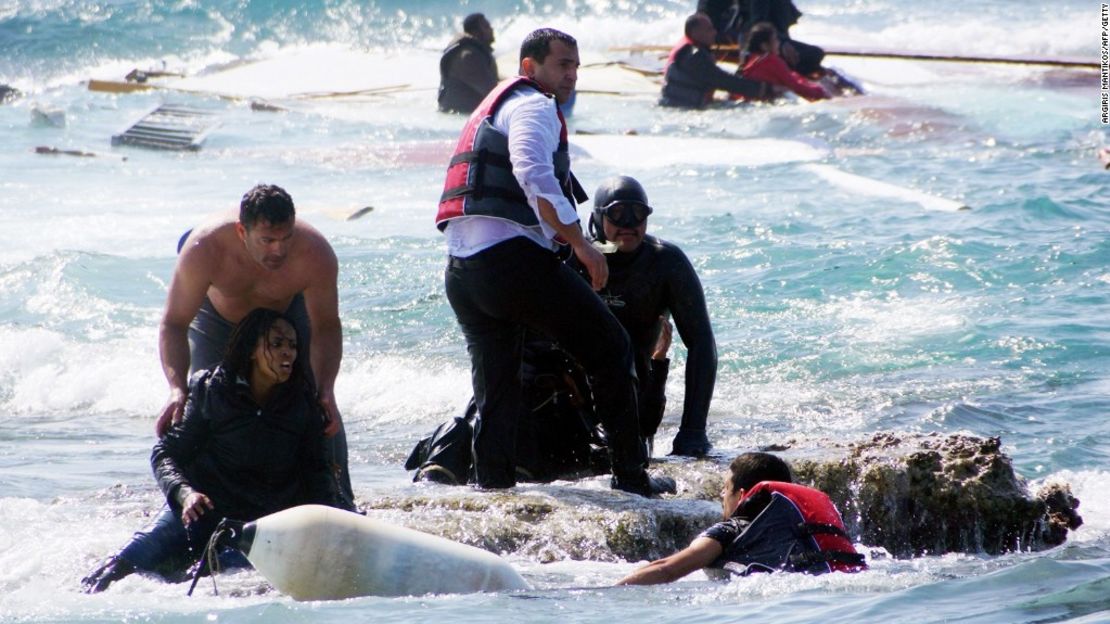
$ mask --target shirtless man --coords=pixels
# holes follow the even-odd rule
[[[238,219],[224,218],[194,229],[183,243],[172,280],[159,332],[159,344],[162,367],[170,389],[169,398],[156,423],[156,433],[162,437],[170,426],[181,420],[186,400],[189,374],[219,363],[235,325],[253,308],[264,307],[288,313],[294,320],[300,341],[299,348],[309,353],[309,364],[316,383],[319,401],[327,420],[325,432],[330,438],[331,461],[339,473],[341,489],[351,499],[345,435],[333,392],[342,356],[342,331],[338,316],[337,263],[335,253],[321,233],[306,223],[296,221],[293,201],[285,190],[275,185],[257,185],[242,197]]]

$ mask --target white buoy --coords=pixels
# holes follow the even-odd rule
[[[354,513],[319,505],[304,505],[272,514],[245,525],[241,536],[232,541],[278,590],[297,600],[325,600],[367,596],[396,596],[529,589],[529,585],[509,564],[493,553],[428,534],[376,520]]]

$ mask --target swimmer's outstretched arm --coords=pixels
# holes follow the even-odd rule
[[[705,537],[698,537],[685,549],[669,556],[652,562],[640,568],[616,583],[618,585],[649,585],[673,582],[697,570],[708,566],[719,557],[723,550],[721,544],[715,540]]]

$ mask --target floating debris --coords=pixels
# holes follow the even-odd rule
[[[210,131],[218,124],[214,114],[203,110],[181,106],[164,104],[151,111],[123,132],[112,137],[112,146],[129,145],[154,149],[175,150],[198,150]]]
[[[0,104],[6,103],[10,101],[13,101],[21,96],[21,92],[15,88],[5,84],[0,84]]]
[[[34,150],[36,154],[53,155],[66,155],[82,157],[95,157],[96,154],[79,150],[65,150],[48,146],[37,146]]]
[[[36,104],[31,110],[31,125],[37,127],[51,127],[62,128],[66,126],[66,116],[64,110],[55,108],[47,108]]]

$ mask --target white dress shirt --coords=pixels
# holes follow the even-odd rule
[[[507,219],[482,215],[463,216],[450,220],[445,231],[449,255],[461,258],[468,257],[511,238],[523,236],[545,248],[554,250],[557,246],[553,241],[556,231],[541,218],[536,198],[543,198],[553,205],[560,223],[569,224],[579,221],[575,207],[563,194],[559,181],[555,176],[552,156],[558,148],[562,126],[556,108],[556,100],[530,88],[523,88],[509,95],[492,119],[492,127],[507,136],[510,160],[513,172],[539,222],[537,226],[526,226]]]

